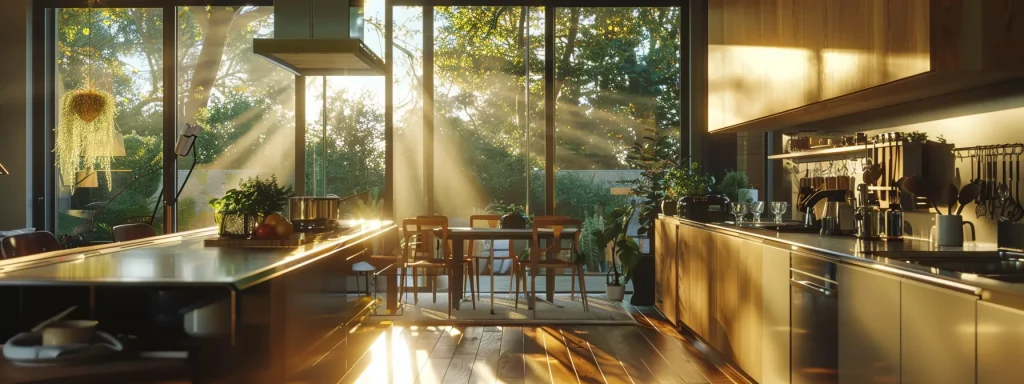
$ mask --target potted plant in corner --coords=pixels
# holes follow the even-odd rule
[[[610,301],[621,301],[624,296],[626,284],[631,280],[633,272],[640,259],[640,252],[639,245],[633,237],[627,235],[627,230],[636,208],[632,204],[627,206],[615,209],[607,220],[605,228],[601,229],[596,229],[590,234],[597,240],[598,244],[609,244],[613,255],[612,262],[606,275],[606,295]]]

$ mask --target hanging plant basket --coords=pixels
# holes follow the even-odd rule
[[[70,104],[70,109],[82,120],[87,123],[91,123],[104,113],[110,104],[108,102],[109,95],[90,89],[72,92],[68,101]]]
[[[62,97],[59,121],[56,131],[56,165],[62,180],[74,190],[76,172],[83,170],[103,170],[109,189],[111,177],[110,173],[112,158],[118,146],[115,133],[115,122],[116,114],[113,96],[105,92],[89,88],[69,91]]]

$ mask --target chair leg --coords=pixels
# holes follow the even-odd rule
[[[414,294],[414,305],[418,305],[418,289],[417,285],[418,281],[418,268],[414,267],[412,267],[413,277],[412,289]]]
[[[372,295],[370,294],[369,287],[370,274],[371,273],[367,272],[364,280],[366,295],[367,297],[371,297]]]
[[[476,287],[478,288],[477,293],[477,300],[479,300],[481,296],[480,297],[481,292],[480,292],[479,288],[481,285],[479,265],[478,266],[479,260],[480,259],[474,258],[473,259],[473,264],[472,268],[476,278]]]
[[[494,300],[495,290],[494,286],[495,281],[494,272],[495,269],[494,265],[493,250],[492,246],[492,254],[489,259],[490,277],[490,306],[491,314],[494,314]],[[479,289],[479,282],[478,287]]]
[[[515,292],[515,308],[518,309],[519,298],[520,288],[520,279],[522,278],[523,274],[521,270],[521,266],[515,265],[513,266],[514,272]]]
[[[580,288],[581,296],[584,309],[585,312],[589,312],[589,300],[587,294],[584,277],[583,269],[577,266],[576,271],[579,276]]]
[[[513,284],[517,282],[518,275],[517,270],[518,267],[516,261],[509,259],[512,263],[509,270],[510,283],[508,291],[509,293],[513,292]]]
[[[530,291],[528,294],[528,309],[534,310],[534,314],[536,314],[536,302],[535,298],[536,294],[536,277],[538,271],[534,270],[530,277],[531,280]]]
[[[433,276],[432,293],[433,297],[433,303],[436,303],[437,295],[437,288],[439,281],[437,272],[435,271],[434,275]]]
[[[399,303],[405,302],[406,286],[405,287],[407,277],[407,273],[406,268],[402,268],[399,274],[400,275],[399,288]]]
[[[573,269],[571,274],[570,295],[570,301],[574,301],[575,287],[576,284],[575,279],[576,279],[575,270]]]
[[[470,285],[470,295],[473,309],[476,310],[476,298],[479,292],[478,286],[479,280],[478,274],[475,279],[470,275],[469,281]],[[472,263],[468,267],[472,270],[467,272],[471,273],[476,272],[473,270]]]
[[[360,285],[359,280],[360,273],[358,272],[355,273],[356,282],[357,294],[357,299],[362,294]],[[346,297],[347,295],[347,286],[346,288]]]

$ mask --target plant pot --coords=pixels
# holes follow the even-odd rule
[[[631,297],[630,304],[637,306],[653,306],[655,303],[655,258],[653,254],[644,254],[640,256],[639,261],[632,271],[633,293]]]
[[[526,218],[522,214],[518,213],[509,213],[501,217],[499,224],[500,228],[509,229],[526,229]]]
[[[666,216],[673,216],[677,215],[677,202],[675,199],[667,198],[661,202],[661,213]]]
[[[607,298],[611,301],[622,301],[624,297],[625,289],[625,285],[606,285],[606,294]]]

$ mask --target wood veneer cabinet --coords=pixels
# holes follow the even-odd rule
[[[761,351],[762,373],[759,382],[768,383],[786,384],[790,383],[790,291],[790,250],[765,244],[761,251],[762,283]]]
[[[706,340],[710,340],[710,325],[712,312],[711,301],[712,288],[711,283],[711,267],[716,253],[714,236],[711,232],[680,224],[678,243],[682,253],[678,271],[680,299],[680,320],[697,334]]]
[[[977,297],[909,280],[903,278],[901,283],[900,330],[901,383],[974,383],[976,379],[976,367]]]
[[[721,352],[733,360],[749,375],[760,382],[761,374],[762,335],[761,258],[761,242],[715,233],[715,257],[712,264],[713,298],[713,318],[710,342]]]
[[[1024,76],[1024,50],[1006,48],[1024,45],[1024,29],[1016,26],[1024,21],[1024,8],[1011,1],[945,0],[907,0],[891,1],[869,0],[709,0],[708,37],[708,122],[710,131],[762,131],[780,129],[974,88]]]
[[[677,312],[677,286],[678,282],[677,273],[678,268],[675,264],[679,261],[678,254],[677,234],[679,225],[665,220],[655,220],[655,230],[657,240],[655,248],[655,267],[656,271],[655,290],[655,305],[671,324],[677,325],[679,316]]]
[[[1014,309],[981,301],[977,305],[977,324],[978,384],[991,384],[1017,382],[1024,376],[1024,347],[1024,311]]]
[[[896,276],[853,266],[840,264],[837,277],[841,291],[838,303],[838,330],[839,384],[900,382],[900,347],[901,279]]]

